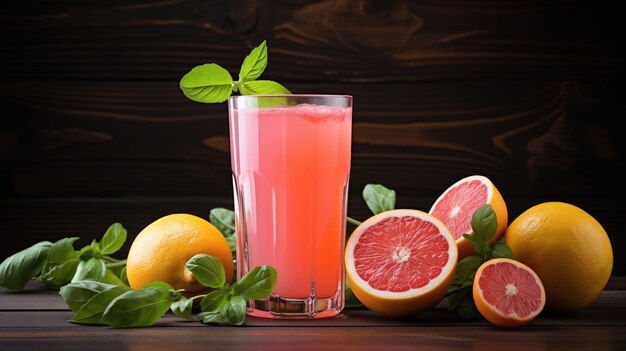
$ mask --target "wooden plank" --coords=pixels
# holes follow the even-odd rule
[[[618,12],[608,8],[588,6],[584,3],[564,1],[549,4],[533,0],[511,2],[457,1],[386,2],[314,1],[285,2],[281,1],[222,1],[209,4],[200,0],[140,1],[130,5],[123,1],[83,1],[74,0],[48,4],[32,1],[22,1],[7,8],[0,19],[0,27],[5,34],[1,43],[6,53],[0,59],[3,79],[163,79],[176,81],[193,66],[210,61],[218,62],[234,73],[251,46],[267,38],[271,46],[268,77],[285,81],[297,80],[371,82],[446,79],[522,78],[598,78],[615,79],[614,72],[622,68]]]
[[[547,327],[543,326],[509,330],[485,326],[470,326],[460,328],[456,326],[441,327],[351,328],[243,328],[230,327],[173,328],[163,326],[158,328],[136,329],[114,329],[91,327],[63,328],[52,327],[40,328],[20,328],[0,329],[0,340],[4,350],[42,349],[83,350],[139,349],[170,350],[174,339],[178,349],[206,349],[207,345],[220,350],[236,350],[253,348],[257,350],[318,350],[322,348],[326,350],[365,349],[370,350],[414,350],[417,344],[422,350],[450,350],[474,348],[482,350],[510,350],[565,349],[569,350],[620,349],[626,344],[622,326],[591,327],[587,326]]]
[[[609,83],[591,85],[489,81],[473,82],[416,83],[400,85],[316,84],[292,84],[296,91],[348,93],[355,96],[351,185],[359,190],[368,182],[384,182],[401,193],[434,197],[456,180],[470,174],[483,174],[492,178],[502,192],[511,196],[545,194],[590,195],[613,194],[623,157],[623,148],[619,147],[620,133],[612,127],[616,115],[606,111],[617,106],[619,88]],[[5,93],[3,111],[6,121],[7,157],[14,166],[8,170],[13,181],[12,192],[20,196],[75,196],[188,195],[231,196],[231,183],[226,104],[208,105],[189,102],[175,84],[162,82],[139,83],[115,82],[22,82],[3,85]],[[589,98],[597,99],[589,107],[579,107]]]
[[[35,280],[31,280],[26,285],[23,291],[19,293],[9,291],[5,288],[0,287],[0,311],[70,311],[58,294],[58,291],[46,288]],[[626,310],[626,290],[623,285],[626,281],[626,277],[620,276],[612,276],[606,287],[591,305],[584,310],[593,310],[616,309]],[[578,318],[577,313],[555,313],[545,312],[544,314],[549,316],[556,317],[568,316]],[[352,316],[363,316],[363,312],[358,309],[346,309],[346,313]],[[434,308],[438,310],[447,310],[447,305],[445,300]],[[453,316],[448,316],[453,319]],[[264,319],[257,319],[261,321]]]

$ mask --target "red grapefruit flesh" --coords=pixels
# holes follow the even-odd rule
[[[346,273],[354,294],[366,307],[380,314],[397,317],[416,315],[433,307],[442,300],[451,282],[458,255],[454,239],[442,222],[425,212],[414,210],[393,210],[384,212],[372,217],[360,225],[351,236],[346,247]]]

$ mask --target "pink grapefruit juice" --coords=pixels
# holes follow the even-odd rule
[[[302,104],[295,106],[264,108],[230,108],[231,157],[234,180],[237,221],[238,244],[237,253],[238,273],[240,277],[257,265],[272,265],[278,272],[277,284],[272,294],[288,299],[331,298],[342,293],[344,276],[343,257],[345,238],[346,199],[350,169],[352,107],[326,106]]]

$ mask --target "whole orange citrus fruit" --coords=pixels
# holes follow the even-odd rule
[[[355,295],[367,308],[380,314],[395,317],[404,317],[419,314],[432,308],[443,299],[452,281],[457,261],[458,251],[452,236],[444,224],[436,218],[424,212],[415,210],[393,210],[380,213],[370,218],[357,227],[347,243],[345,257],[347,279]]]
[[[509,226],[504,236],[505,244],[511,248],[514,257],[531,268],[540,278],[546,291],[546,308],[556,310],[577,310],[588,306],[603,290],[611,274],[613,263],[612,247],[607,234],[598,221],[579,207],[564,202],[546,202],[530,208],[517,217]]]
[[[207,288],[200,284],[185,266],[186,262],[195,255],[202,253],[216,257],[224,266],[226,274],[226,281],[231,282],[233,275],[233,257],[226,240],[216,227],[209,222],[199,217],[188,214],[173,214],[162,217],[150,224],[137,235],[132,244],[127,259],[127,275],[131,288],[138,289],[149,283],[156,281],[162,281],[168,283],[175,289],[185,289],[187,296],[205,292]]]

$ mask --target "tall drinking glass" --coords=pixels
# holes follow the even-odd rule
[[[343,259],[345,240],[347,196],[350,170],[351,149],[352,97],[336,95],[268,95],[264,96],[234,96],[229,99],[230,144],[235,203],[237,242],[237,274],[239,278],[258,265],[271,265],[279,272],[276,285],[269,299],[249,302],[246,314],[265,318],[316,318],[334,316],[344,308],[344,281],[345,275]]]

